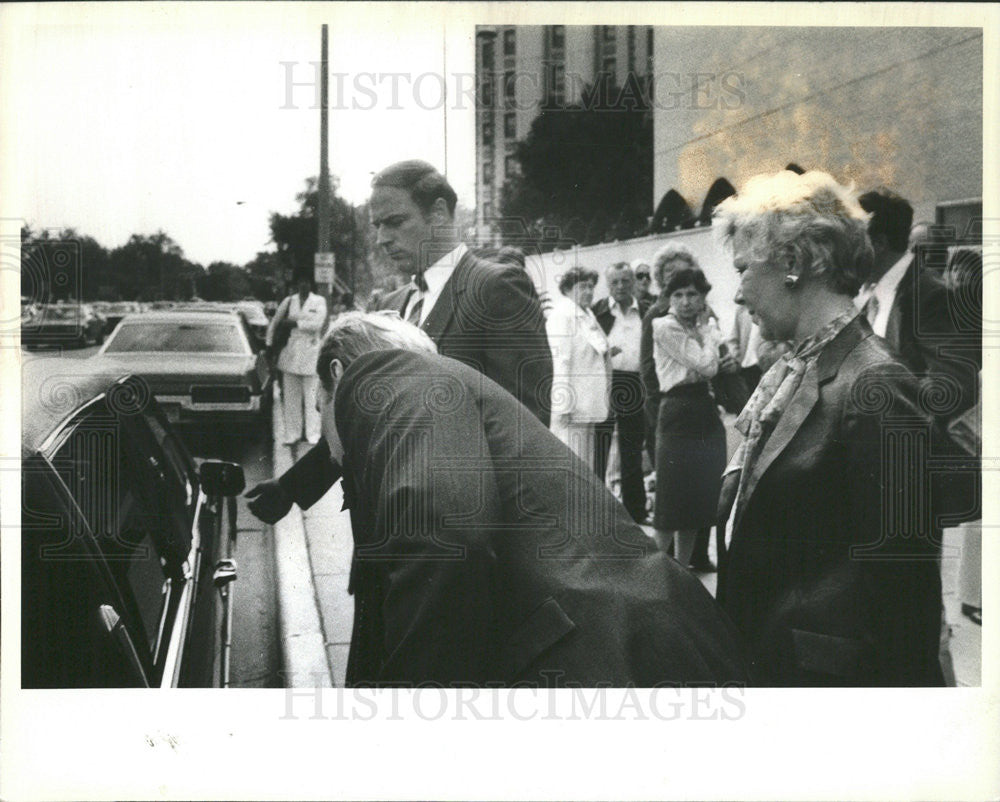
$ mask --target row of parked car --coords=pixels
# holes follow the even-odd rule
[[[126,316],[151,311],[186,310],[216,311],[236,311],[244,317],[251,332],[263,342],[269,320],[269,314],[273,315],[275,303],[269,304],[253,299],[231,302],[184,301],[160,301],[145,303],[130,301],[116,302],[68,303],[64,302],[44,304],[22,299],[21,312],[21,325],[22,345],[29,348],[40,347],[83,347],[102,343]]]

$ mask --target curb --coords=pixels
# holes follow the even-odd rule
[[[325,644],[301,510],[294,503],[289,514],[274,525],[274,536],[279,616],[279,625],[283,674],[286,687],[333,687],[332,673]],[[278,476],[290,467],[293,461],[291,449],[282,444],[283,424],[280,400],[275,392],[272,414],[273,464],[274,475]]]

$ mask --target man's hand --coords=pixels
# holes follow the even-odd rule
[[[287,515],[291,508],[293,501],[285,492],[277,480],[272,479],[259,483],[246,492],[245,497],[248,501],[248,507],[251,513],[267,524],[273,524]]]
[[[719,372],[728,374],[737,373],[740,368],[739,364],[735,358],[728,354],[721,357],[719,363]]]

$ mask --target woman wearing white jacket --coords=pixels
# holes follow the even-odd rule
[[[269,348],[275,345],[275,338],[281,328],[288,330],[288,338],[278,357],[277,366],[282,375],[282,394],[284,425],[284,441],[287,446],[303,438],[303,418],[305,422],[305,439],[311,444],[317,443],[321,433],[320,415],[316,407],[316,394],[318,387],[316,363],[327,316],[327,307],[324,297],[311,292],[312,284],[307,278],[298,282],[298,292],[284,299],[276,311],[267,332],[267,344]]]
[[[562,276],[558,286],[563,297],[555,298],[546,323],[546,330],[553,357],[553,382],[551,396],[551,431],[589,465],[594,466],[594,426],[608,418],[612,352],[607,339],[590,308],[598,273],[575,266]]]

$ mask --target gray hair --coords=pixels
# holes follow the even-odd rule
[[[626,271],[631,275],[634,280],[635,276],[635,272],[631,264],[627,262],[621,261],[612,264],[605,268],[605,279],[609,280],[612,274],[621,271]]]
[[[750,179],[738,195],[726,199],[715,209],[715,219],[723,243],[732,250],[738,240],[748,245],[753,259],[768,259],[784,255],[791,256],[804,275],[823,277],[834,291],[853,297],[871,274],[874,256],[867,232],[869,216],[859,204],[854,188],[842,185],[826,172],[810,171],[800,175],[786,170],[772,175],[760,175]]]
[[[665,288],[669,280],[668,273],[673,272],[673,266],[669,272],[666,267],[676,261],[685,261],[690,268],[698,269],[700,266],[697,260],[687,246],[679,242],[669,242],[657,251],[653,258],[653,275],[661,290]]]
[[[358,357],[369,352],[396,349],[437,354],[437,346],[424,331],[401,319],[396,312],[381,311],[368,313],[360,312],[346,312],[339,315],[331,324],[321,346],[317,362],[317,372],[321,382],[326,390],[331,390],[333,381],[330,366],[334,359],[339,360],[345,369]]]

